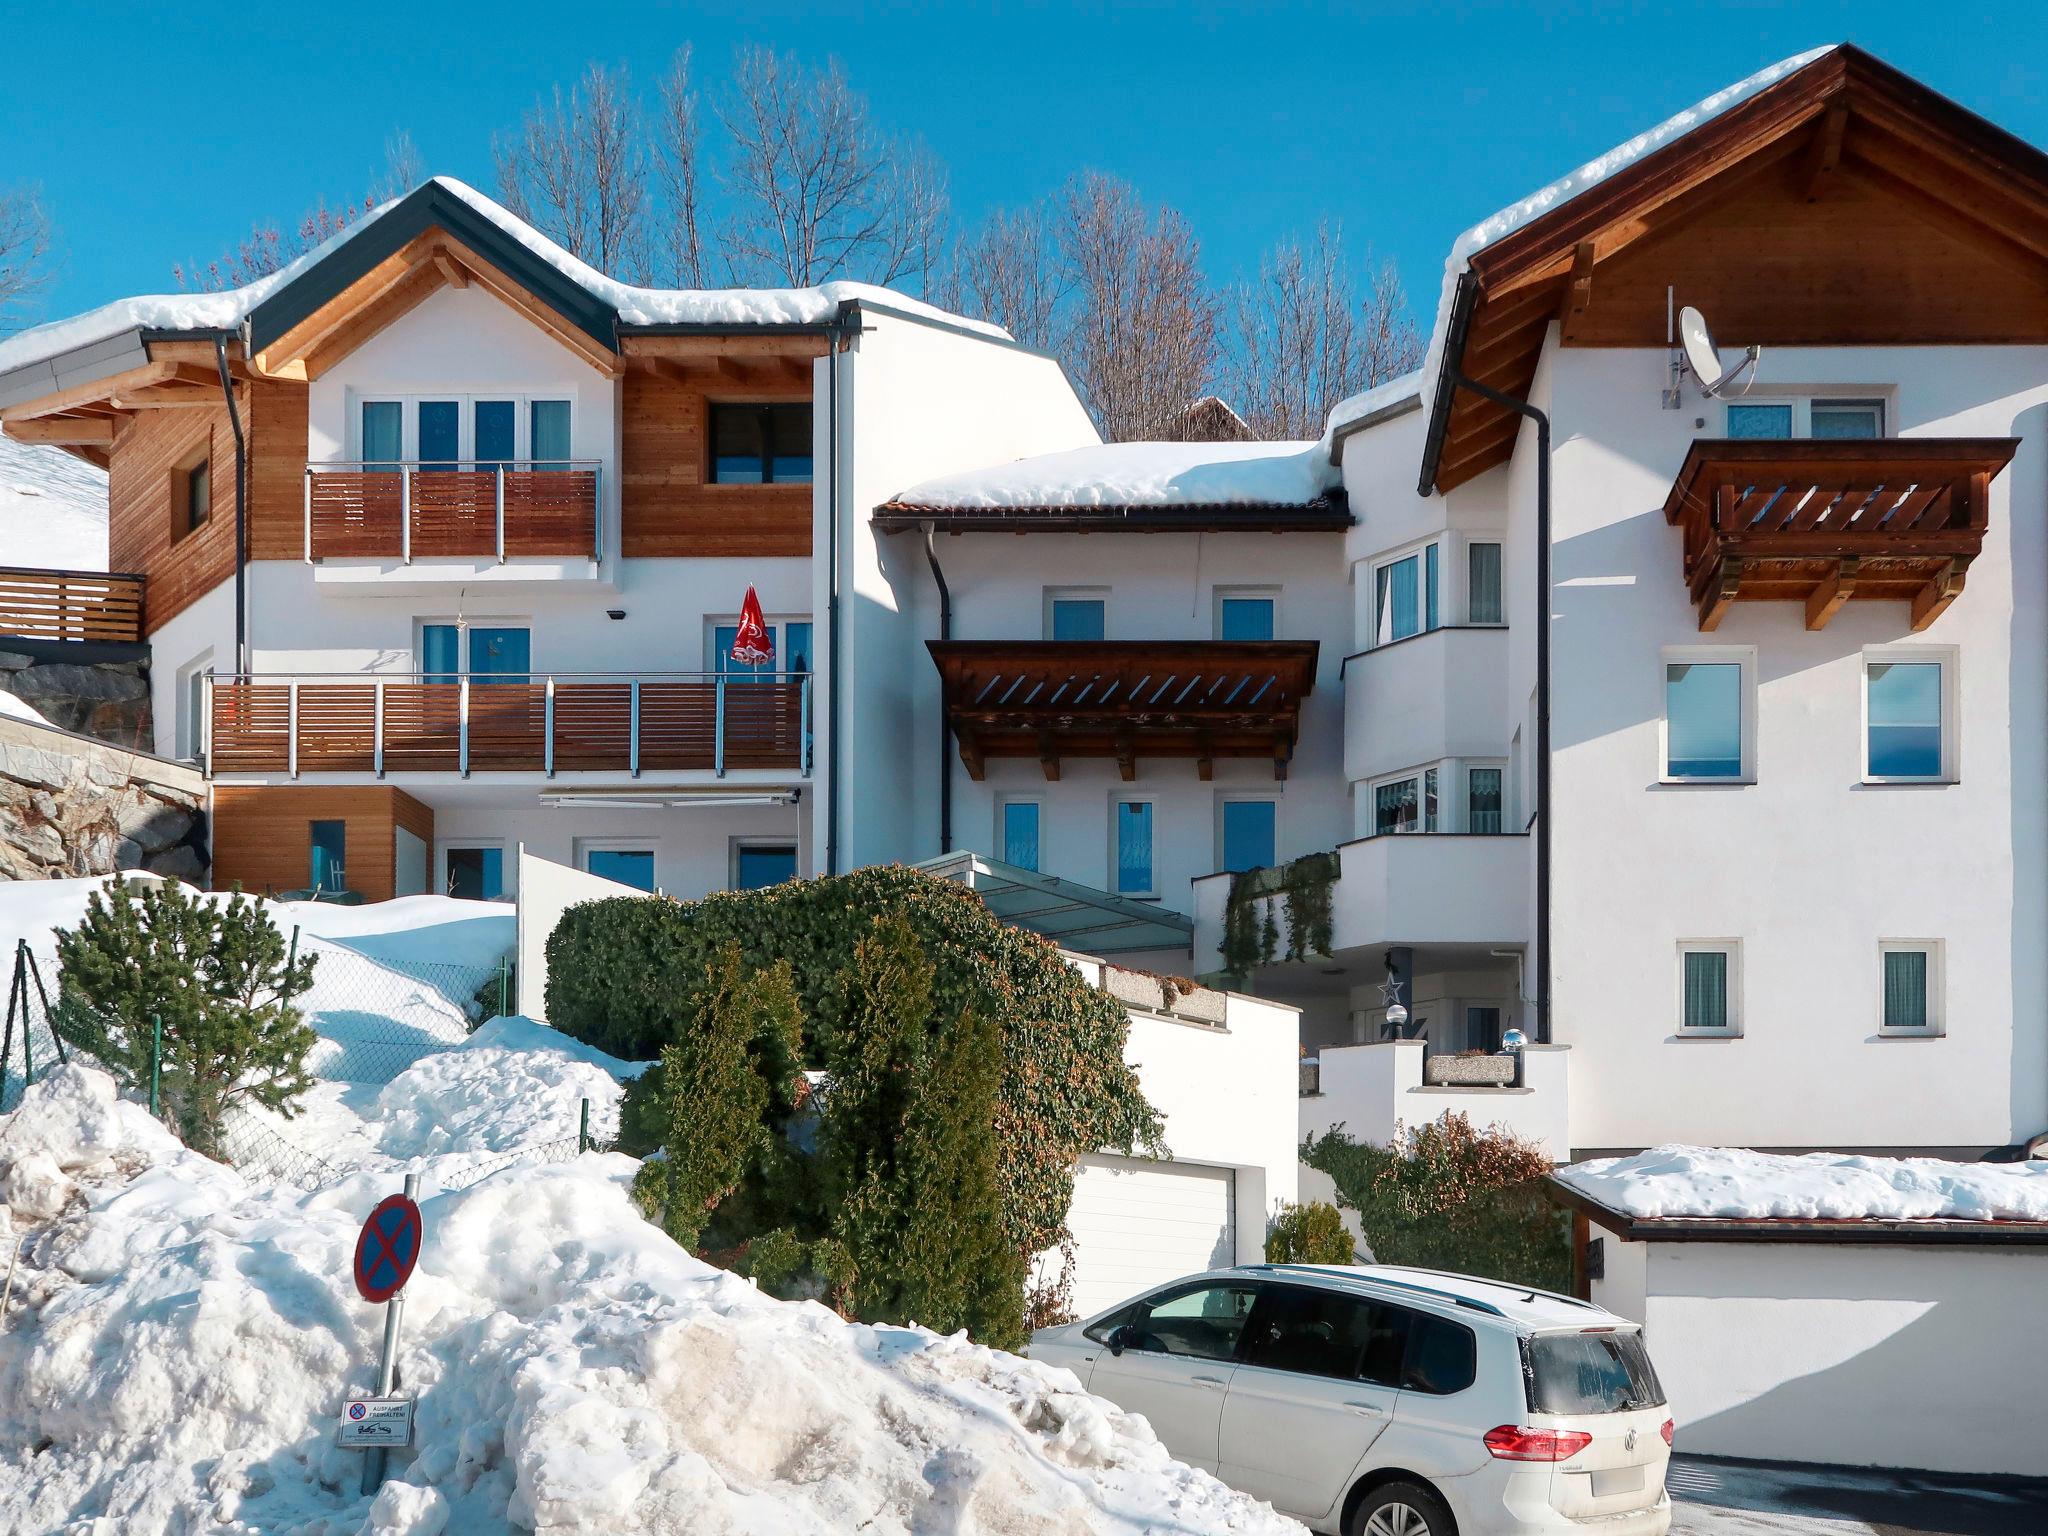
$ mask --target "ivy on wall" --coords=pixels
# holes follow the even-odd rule
[[[1238,988],[1247,985],[1253,972],[1281,957],[1290,961],[1328,955],[1332,941],[1332,889],[1341,870],[1337,853],[1315,853],[1298,858],[1283,866],[1246,870],[1233,875],[1225,907],[1221,950],[1224,972]],[[1284,910],[1287,924],[1286,948],[1282,952],[1276,906]]]

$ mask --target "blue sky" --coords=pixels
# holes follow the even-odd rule
[[[491,7],[367,4],[317,16],[245,3],[230,8],[186,3],[174,22],[130,20],[120,7],[20,8],[7,24],[8,82],[0,97],[0,182],[39,181],[66,250],[40,318],[55,318],[126,293],[173,289],[173,262],[216,255],[261,216],[292,223],[317,200],[357,198],[381,169],[388,135],[409,130],[428,166],[492,190],[489,135],[592,58],[626,66],[649,86],[677,45],[694,43],[700,84],[712,90],[736,42],[758,41],[842,59],[886,127],[923,136],[949,168],[960,219],[1044,193],[1083,165],[1112,171],[1187,213],[1213,277],[1247,271],[1274,239],[1334,217],[1352,245],[1396,260],[1419,312],[1432,305],[1445,249],[1458,230],[1664,116],[1771,61],[1825,41],[1851,39],[2036,144],[2048,144],[2048,7],[1759,2],[1713,9],[1649,5],[1109,6],[790,5],[776,0],[629,7],[502,0]]]

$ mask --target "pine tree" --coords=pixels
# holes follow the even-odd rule
[[[194,1150],[217,1155],[225,1115],[238,1101],[252,1101],[290,1116],[312,1081],[303,1064],[317,1037],[293,1002],[311,987],[315,956],[291,957],[285,938],[258,905],[235,892],[225,905],[199,897],[175,881],[146,887],[119,880],[91,896],[78,929],[58,931],[61,1026],[131,1089],[149,1082],[154,1020],[162,1021],[162,1100],[167,1118]]]

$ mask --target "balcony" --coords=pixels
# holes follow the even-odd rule
[[[1444,626],[1349,656],[1344,660],[1346,778],[1358,782],[1413,765],[1449,758],[1499,759],[1503,754],[1509,649],[1506,626]]]
[[[47,641],[133,643],[142,639],[144,578],[139,575],[28,568],[0,567],[0,636]]]
[[[1208,780],[1216,757],[1270,759],[1276,779],[1284,779],[1298,738],[1300,702],[1313,688],[1318,642],[933,641],[926,643],[940,673],[946,720],[971,779],[982,780],[989,757],[1038,759],[1048,780],[1058,780],[1062,757],[1115,758],[1123,781],[1134,780],[1138,758],[1194,759],[1200,779]]]
[[[208,771],[218,774],[390,773],[532,773],[706,771],[722,777],[730,770],[810,771],[810,673],[731,675],[700,674],[585,674],[503,679],[346,675],[277,675],[213,679],[208,707]]]
[[[1861,440],[1701,440],[1694,442],[1665,502],[1666,521],[1683,529],[1684,573],[1702,632],[1714,631],[1735,601],[1804,601],[1807,629],[1818,630],[1849,600],[1910,601],[1912,629],[1923,630],[1960,594],[1968,566],[1983,547],[1991,480],[2011,461],[2018,439],[1894,438]]]
[[[491,562],[541,558],[595,561],[602,556],[601,464],[593,460],[569,460],[539,464],[466,461],[308,464],[305,476],[304,551],[307,562],[333,560]]]

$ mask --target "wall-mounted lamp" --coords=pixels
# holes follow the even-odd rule
[[[606,616],[613,621],[623,621],[626,617],[626,610],[622,609],[609,609]]]

